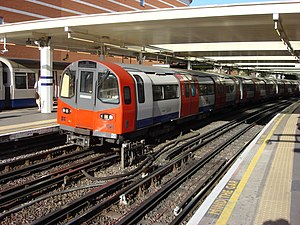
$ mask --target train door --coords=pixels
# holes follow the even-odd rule
[[[198,80],[194,77],[191,76],[191,82],[190,80],[191,90],[191,98],[190,96],[191,100],[191,114],[197,114],[199,111],[199,97],[198,84]]]
[[[96,75],[96,69],[83,68],[79,68],[78,74],[79,72],[78,80],[76,81],[77,85],[77,107],[76,107],[78,111],[77,114],[76,123],[76,127],[83,127],[91,129],[93,129],[93,122],[91,121],[93,117],[94,104],[95,100],[95,88],[93,84],[95,83],[96,78],[95,73]]]
[[[221,109],[225,107],[226,97],[226,91],[225,87],[226,88],[224,83],[222,82],[220,78],[216,78],[215,81],[216,85],[216,89],[215,98],[216,98],[215,103],[215,108],[216,110]]]
[[[184,117],[190,115],[191,113],[191,101],[190,94],[191,96],[190,89],[190,83],[188,79],[183,75],[177,74],[179,75],[176,75],[180,82],[181,89],[180,87],[181,93],[181,104],[180,117]]]
[[[145,74],[141,72],[128,72],[134,77],[135,81],[135,85],[136,101],[137,108],[136,125],[136,129],[137,129],[149,126],[153,124],[153,96],[152,83],[149,77]]]

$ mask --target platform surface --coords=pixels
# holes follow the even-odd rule
[[[58,126],[56,122],[56,109],[54,109],[52,113],[45,114],[40,112],[37,108],[24,108],[22,109],[8,110],[4,110],[0,112],[0,142],[2,142],[16,138],[31,136],[33,133],[38,134],[50,132],[54,132],[58,130]]]
[[[232,167],[203,203],[188,223],[188,225],[211,225],[215,224],[220,225],[279,225],[300,225],[300,131],[298,127],[300,124],[300,102],[297,102],[284,112],[277,115],[264,129],[237,160]]]

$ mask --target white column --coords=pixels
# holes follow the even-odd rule
[[[143,53],[141,52],[139,52],[138,60],[138,64],[143,64],[144,58],[143,57]]]
[[[40,93],[41,101],[41,113],[51,113],[51,112],[53,108],[53,83],[52,62],[52,51],[50,47],[51,46],[42,46],[38,49],[40,49],[40,63],[41,69],[40,76],[39,80],[41,89]]]
[[[188,70],[192,70],[191,61],[187,61],[187,68]]]

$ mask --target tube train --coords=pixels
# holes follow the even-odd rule
[[[31,107],[36,106],[36,102],[34,96],[35,91],[34,89],[34,85],[39,76],[40,66],[38,61],[25,60],[21,60],[15,61],[0,57],[0,109],[4,108],[9,109],[27,107]],[[54,87],[53,94],[54,98],[58,96],[58,91],[59,77],[63,70],[68,64],[62,64],[54,63],[53,66]]]
[[[280,97],[298,95],[300,82],[293,80],[280,80],[244,77],[245,76],[230,76],[194,71],[188,71],[137,65],[114,64],[109,62],[85,60],[73,62],[64,71],[61,78],[60,93],[58,101],[57,120],[62,132],[67,134],[67,142],[87,147],[92,144],[101,144],[105,141],[116,143],[121,143],[126,139],[144,135],[158,134],[172,124],[177,124],[185,120],[202,116],[228,107],[232,107]]]

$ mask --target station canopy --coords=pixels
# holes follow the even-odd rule
[[[276,73],[300,73],[300,24],[300,1],[276,1],[272,2],[205,6],[201,7],[190,7],[115,13],[109,13],[39,20],[14,23],[7,23],[0,26],[0,35],[3,41],[22,45],[47,42],[49,40],[52,48],[86,52],[96,54],[143,55],[149,58],[170,58],[178,60],[188,60],[198,63],[203,62],[246,69],[253,69],[259,71],[268,71]]]

